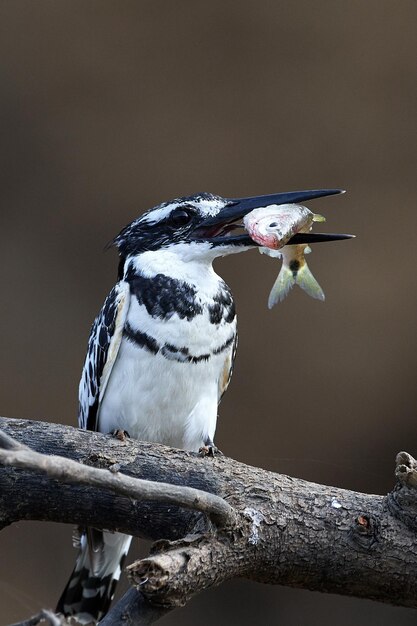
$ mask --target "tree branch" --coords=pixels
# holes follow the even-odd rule
[[[49,478],[68,484],[76,484],[105,489],[109,490],[116,494],[136,499],[175,505],[207,514],[216,525],[223,526],[232,524],[235,520],[235,515],[231,506],[220,497],[198,489],[130,477],[119,473],[120,465],[116,463],[107,470],[86,466],[69,459],[54,455],[46,455],[35,451],[26,446],[21,444],[0,430],[0,465],[8,466],[45,473]]]
[[[410,455],[401,452],[397,459],[397,486],[385,497],[359,493],[312,483],[250,467],[224,457],[204,459],[195,454],[132,440],[121,442],[111,437],[57,425],[31,421],[0,418],[0,426],[11,436],[39,452],[60,455],[94,468],[110,468],[117,464],[123,474],[203,490],[224,499],[235,511],[233,523],[216,529],[201,513],[176,506],[134,499],[97,486],[65,484],[33,470],[0,467],[0,525],[26,519],[61,521],[117,530],[156,540],[150,556],[128,567],[129,578],[140,591],[130,590],[123,600],[126,608],[114,607],[120,619],[102,623],[150,624],[167,609],[184,604],[194,593],[235,576],[244,577],[259,581],[369,598],[417,609],[417,523],[417,463]],[[121,613],[142,599],[151,613],[148,621],[122,620]]]
[[[155,604],[150,601],[143,595],[139,589],[130,588],[124,595],[111,609],[107,615],[100,621],[99,626],[148,626],[156,622],[160,619],[175,607],[166,607]]]

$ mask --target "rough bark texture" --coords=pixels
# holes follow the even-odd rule
[[[62,484],[42,474],[6,467],[0,469],[0,525],[24,519],[60,521],[114,529],[153,539],[156,543],[150,556],[130,566],[127,570],[132,581],[153,604],[168,607],[184,604],[194,593],[232,577],[241,576],[260,581],[370,598],[410,607],[417,607],[417,553],[416,516],[417,512],[416,467],[414,459],[404,452],[397,457],[397,485],[388,496],[369,495],[316,484],[244,465],[225,457],[209,459],[187,452],[130,440],[123,442],[98,434],[47,423],[0,418],[0,429],[39,452],[61,455],[95,467],[109,468],[118,463],[122,472],[133,476],[199,488],[223,497],[237,512],[238,522],[229,528],[217,529],[202,514],[172,506],[137,501],[102,490],[84,486]]]
[[[168,483],[152,481],[129,476],[120,472],[120,465],[116,463],[109,467],[109,471],[79,463],[71,459],[67,459],[61,456],[43,454],[36,451],[8,436],[4,431],[0,430],[0,464],[15,468],[44,473],[51,479],[55,479],[62,483],[85,485],[111,491],[116,494],[136,500],[168,504],[205,513],[216,526],[231,526],[236,519],[235,511],[224,499],[214,494],[187,486],[179,486]]]

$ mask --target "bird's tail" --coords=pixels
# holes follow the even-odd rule
[[[290,290],[294,285],[298,285],[302,289],[309,295],[315,299],[324,300],[325,296],[323,291],[319,284],[311,272],[306,262],[304,262],[297,271],[292,271],[288,265],[283,264],[278,276],[271,290],[268,301],[268,306],[270,309],[285,298]]]
[[[68,617],[73,615],[80,624],[95,623],[105,615],[109,608],[111,602],[132,537],[121,533],[115,533],[88,528],[80,531],[74,542],[79,548],[79,553],[74,570],[58,603],[57,611]]]

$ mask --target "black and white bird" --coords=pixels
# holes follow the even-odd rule
[[[226,199],[206,192],[163,203],[143,214],[122,230],[114,241],[120,256],[118,281],[111,291],[92,327],[79,390],[79,425],[83,428],[108,433],[117,430],[127,431],[131,437],[193,451],[213,447],[218,404],[230,381],[237,342],[235,306],[229,286],[213,271],[212,262],[218,257],[243,251],[258,245],[245,234],[235,234],[236,224],[253,209],[271,205],[299,202],[340,192],[331,189],[285,193],[241,199]],[[128,535],[92,529],[81,530],[79,541],[79,553],[73,573],[58,604],[58,612],[76,617],[80,623],[96,622],[108,609],[132,538]],[[321,241],[343,238],[343,235],[324,235],[308,233],[295,235],[293,243]]]

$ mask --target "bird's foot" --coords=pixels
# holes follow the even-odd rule
[[[111,434],[111,435],[121,441],[126,441],[126,439],[130,438],[128,431],[119,429],[115,429],[109,433]]]
[[[215,445],[212,440],[209,439],[204,442],[204,446],[202,446],[199,450],[199,454],[203,457],[213,457],[216,455],[223,455],[223,454]]]

